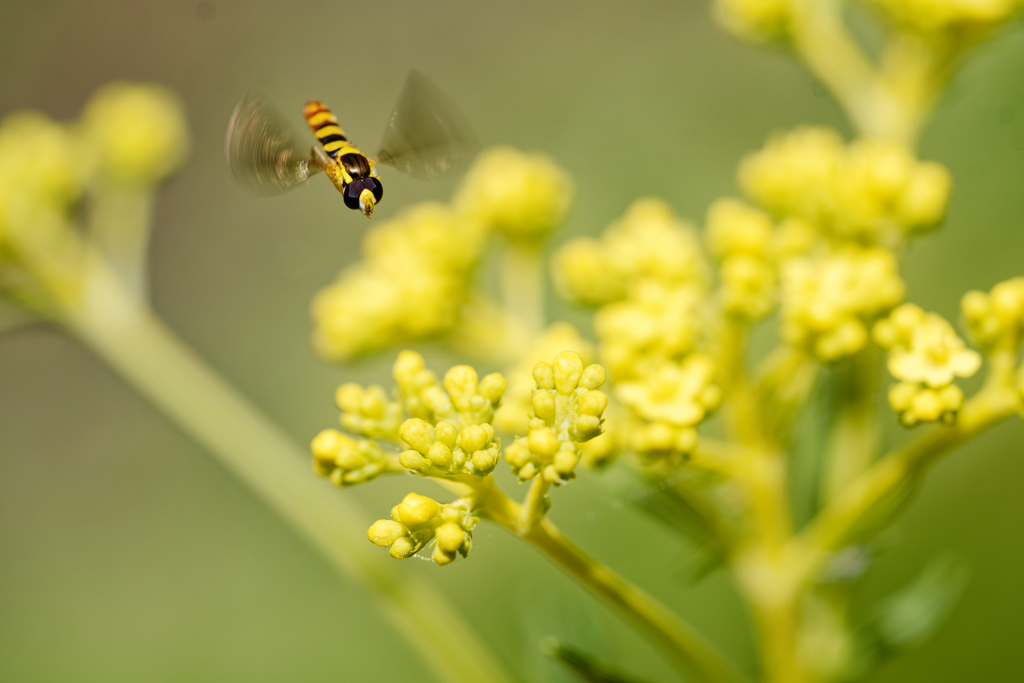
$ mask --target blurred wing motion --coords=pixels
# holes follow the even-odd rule
[[[226,137],[226,155],[233,174],[257,193],[267,195],[280,194],[303,182],[322,169],[320,161],[312,157],[297,144],[283,118],[263,99],[250,93],[244,97],[235,108],[230,120]]]
[[[383,135],[376,161],[391,166],[418,179],[433,179],[461,166],[476,152],[477,142],[468,124],[451,101],[423,75],[415,71],[409,74]]]

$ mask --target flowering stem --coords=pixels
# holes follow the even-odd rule
[[[474,484],[473,498],[476,510],[483,516],[532,545],[587,588],[646,632],[684,674],[696,673],[702,680],[714,683],[740,683],[744,678],[692,627],[645,592],[627,581],[568,541],[548,519],[544,518],[524,533],[520,532],[521,506],[506,495],[495,484],[490,476]]]
[[[543,267],[539,245],[525,243],[507,242],[502,245],[500,271],[500,291],[505,308],[527,328],[531,334],[537,334],[545,328]]]
[[[909,444],[888,454],[853,482],[804,529],[797,541],[807,549],[807,572],[811,571],[822,562],[826,553],[838,549],[852,529],[875,508],[877,504],[921,472],[945,452],[1019,411],[1021,407],[1021,397],[1013,387],[990,382],[987,386],[965,404],[953,426],[935,428]]]
[[[411,576],[398,576],[363,538],[366,524],[358,510],[309,472],[307,450],[294,443],[261,412],[192,353],[147,307],[130,295],[96,255],[88,251],[83,272],[84,291],[77,305],[66,305],[62,322],[119,374],[272,507],[329,560],[339,572],[375,595],[387,618],[444,681],[510,681],[487,647],[434,590]],[[444,624],[444,636],[439,635],[438,624]]]
[[[144,301],[148,299],[147,255],[150,235],[150,225],[154,202],[154,194],[152,186],[108,186],[99,189],[93,194],[90,208],[88,229],[90,240],[96,245],[127,288],[140,300]]]
[[[869,466],[877,456],[878,444],[878,424],[875,403],[879,389],[879,353],[875,347],[869,346],[851,358],[847,371],[848,389],[845,393],[848,397],[832,428],[822,484],[821,499],[827,501],[834,499],[852,481]]]
[[[516,533],[521,536],[531,531],[543,517],[545,513],[545,498],[551,484],[545,478],[542,471],[534,477],[522,506],[521,512],[516,524]]]

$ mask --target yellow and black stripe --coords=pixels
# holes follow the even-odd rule
[[[316,101],[309,101],[304,107],[303,113],[309,126],[327,154],[336,161],[339,151],[343,148],[351,146],[339,125],[336,117],[323,103]]]

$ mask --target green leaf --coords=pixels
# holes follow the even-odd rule
[[[560,641],[556,638],[550,637],[542,641],[541,648],[546,654],[558,660],[577,675],[580,679],[589,683],[641,683],[639,679],[628,677],[614,670],[609,664]]]
[[[941,556],[932,560],[915,580],[882,601],[871,618],[859,630],[858,637],[860,654],[856,669],[861,675],[895,655],[921,645],[933,636],[952,613],[967,584],[969,573],[964,561],[950,556]]]

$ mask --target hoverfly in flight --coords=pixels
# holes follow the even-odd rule
[[[241,100],[231,116],[226,135],[226,155],[233,174],[257,193],[266,195],[281,194],[323,170],[344,198],[345,205],[371,218],[375,207],[382,199],[383,187],[376,170],[376,164],[390,165],[416,178],[433,179],[463,164],[474,151],[475,142],[464,120],[440,90],[418,72],[412,71],[408,77],[384,132],[377,155],[371,158],[361,151],[346,137],[333,113],[319,101],[306,102],[303,112],[307,123],[319,143],[306,152],[293,136],[285,121],[265,100],[251,94]]]

